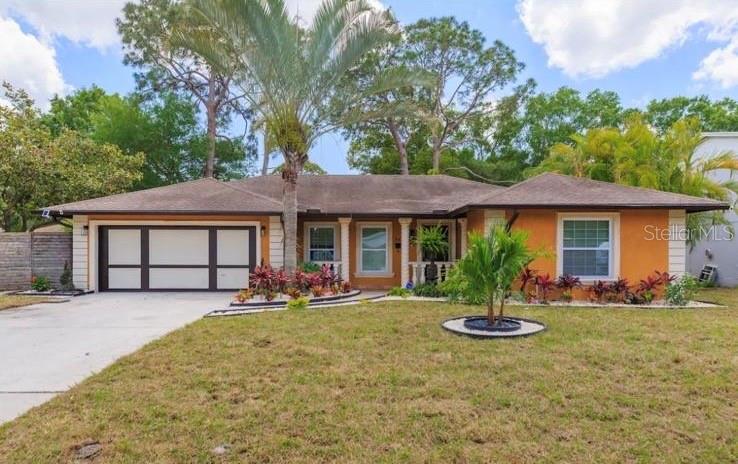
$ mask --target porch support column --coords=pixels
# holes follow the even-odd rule
[[[460,257],[464,256],[467,250],[467,218],[458,218],[457,221],[459,225],[460,241]]]
[[[349,253],[350,249],[350,226],[351,218],[349,217],[337,218],[340,225],[341,255],[341,277],[344,282],[350,282],[350,257]]]
[[[412,221],[412,218],[399,218],[399,223],[401,227],[401,287],[404,287],[410,279],[409,259],[410,239],[410,225]]]

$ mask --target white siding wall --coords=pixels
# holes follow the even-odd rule
[[[269,241],[270,255],[269,264],[275,268],[280,268],[284,266],[284,235],[281,222],[281,216],[270,216],[269,231]]]
[[[88,278],[88,243],[89,231],[85,231],[84,227],[88,225],[88,217],[85,215],[73,215],[73,257],[72,262],[73,276],[73,280],[75,287],[86,290],[89,289]]]
[[[484,212],[484,231],[485,235],[489,232],[490,228],[494,225],[505,224],[506,220],[504,210],[500,210],[486,209]]]
[[[669,210],[669,227],[670,233],[668,263],[668,272],[674,275],[681,276],[686,273],[686,224],[686,215],[685,210]]]

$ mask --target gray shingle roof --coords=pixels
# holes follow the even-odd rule
[[[514,207],[627,208],[679,208],[696,211],[726,208],[726,203],[695,197],[607,183],[549,173],[532,178],[508,188],[447,176],[349,175],[304,175],[298,179],[298,211],[334,215],[444,215],[462,210],[468,206],[478,206],[508,208]],[[282,211],[282,179],[277,176],[264,176],[226,182],[209,179],[203,179],[162,187],[53,206],[48,209],[54,214],[62,215],[103,213],[238,214],[276,214]]]
[[[254,213],[268,213],[281,211],[281,203],[256,192],[250,192],[213,179],[201,179],[172,185],[114,195],[53,206],[48,209],[53,213],[63,212],[65,214],[100,213],[170,213],[179,214],[194,213],[215,214],[247,212]]]
[[[306,174],[298,179],[298,211],[319,210],[321,214],[420,214],[424,215],[443,214],[464,205],[467,200],[502,188],[496,186],[448,176],[336,175],[311,176]],[[177,214],[198,213],[224,214],[249,213],[280,213],[282,209],[282,179],[277,176],[264,176],[226,182],[209,179],[202,179],[178,184],[54,206],[47,208],[55,213],[73,214],[96,213],[173,213]]]
[[[502,190],[470,200],[469,205],[501,208],[520,207],[625,208],[662,208],[685,209],[691,212],[729,208],[729,204],[715,200],[643,188],[634,187],[553,173],[544,173]]]
[[[481,195],[486,195],[504,188],[487,184],[444,175],[429,176],[367,175],[306,175],[298,178],[298,210],[305,213],[308,209],[317,210],[324,214],[439,214],[464,206],[468,200]],[[282,179],[276,176],[263,176],[234,181],[228,183],[259,192],[281,202],[282,188]]]

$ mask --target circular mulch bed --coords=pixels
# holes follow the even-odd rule
[[[486,339],[519,337],[532,335],[543,331],[547,328],[543,323],[533,320],[514,317],[505,317],[502,324],[491,327],[487,324],[486,316],[463,316],[446,320],[442,324],[443,328],[455,334],[468,336],[474,338]]]

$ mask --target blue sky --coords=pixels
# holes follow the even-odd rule
[[[619,92],[625,106],[640,106],[653,98],[705,94],[714,98],[735,97],[738,84],[738,0],[714,0],[700,5],[688,0],[651,0],[647,2],[594,0],[573,1],[569,0],[382,0],[381,4],[392,9],[403,24],[425,17],[453,15],[483,32],[489,41],[499,39],[514,49],[526,68],[521,78],[533,77],[544,92],[566,85],[585,92],[598,88]],[[113,21],[124,0],[88,0],[46,1],[0,0],[0,54],[0,78],[28,89],[42,107],[50,96],[95,84],[111,92],[128,93],[133,87],[132,69],[124,67]],[[349,172],[345,160],[345,143],[339,135],[328,135],[310,153],[315,161],[331,173]],[[292,9],[309,18],[318,0],[286,0]]]

